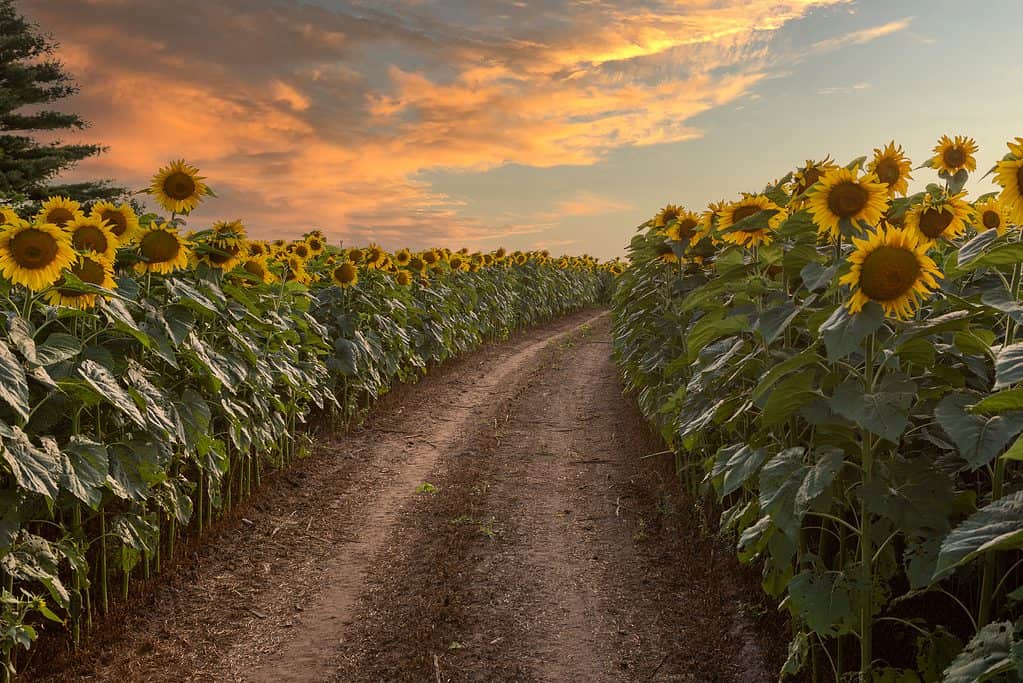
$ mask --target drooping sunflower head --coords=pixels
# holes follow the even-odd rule
[[[702,218],[697,214],[686,210],[679,213],[674,222],[667,227],[666,234],[668,238],[675,241],[679,241],[691,243],[694,238],[700,231],[702,224]]]
[[[806,160],[805,165],[794,172],[792,181],[790,185],[790,193],[793,197],[797,197],[805,193],[824,177],[825,174],[838,168],[837,164],[828,156],[820,161]]]
[[[154,195],[158,202],[165,210],[176,213],[190,213],[202,200],[208,192],[208,188],[203,181],[204,177],[200,176],[197,168],[186,163],[183,159],[179,159],[158,170],[151,182],[149,193]]]
[[[670,243],[666,242],[661,242],[654,246],[654,254],[656,259],[666,263],[678,263],[679,259]],[[558,264],[558,268],[565,268],[568,264],[566,259],[562,259]]]
[[[79,254],[76,260],[67,270],[72,275],[83,283],[99,286],[109,290],[117,287],[116,282],[113,277],[113,261],[105,256],[95,253]],[[93,292],[84,292],[70,286],[63,275],[45,295],[50,305],[86,309],[95,306],[97,294]]]
[[[773,233],[785,218],[784,210],[765,195],[749,195],[738,201],[728,204],[719,213],[718,228],[724,241],[741,246],[752,247],[769,244],[773,241]],[[752,221],[744,227],[734,229],[737,224],[760,214],[759,219]]]
[[[654,227],[658,229],[666,227],[669,223],[677,218],[683,209],[677,205],[672,204],[668,204],[659,211],[654,218]]]
[[[942,135],[934,149],[935,155],[931,160],[931,166],[941,173],[952,175],[963,169],[972,172],[976,170],[976,160],[973,155],[980,149],[972,138],[965,136],[956,136],[953,140],[946,135]]]
[[[914,207],[906,213],[905,228],[916,240],[928,246],[941,237],[950,240],[961,236],[965,231],[972,208],[963,198],[966,193],[962,192],[956,195],[937,198],[928,194],[920,205]]]
[[[111,260],[115,257],[118,244],[118,239],[109,228],[109,224],[90,214],[89,217],[79,216],[68,223],[65,227],[65,231],[70,235],[72,244],[76,251],[99,254]]]
[[[14,284],[21,285],[33,291],[41,291],[54,284],[61,277],[61,272],[75,261],[76,256],[68,234],[52,223],[31,223],[19,219],[4,227],[0,234],[0,275]]]
[[[912,179],[911,173],[912,163],[905,155],[902,147],[891,140],[884,148],[874,148],[874,156],[867,166],[868,172],[872,173],[878,181],[887,186],[889,197],[898,194],[905,196],[908,190],[908,181]]]
[[[1000,198],[992,197],[984,201],[976,203],[973,207],[973,224],[978,232],[994,229],[999,236],[1004,235],[1009,226],[1009,211]]]
[[[412,277],[410,273],[406,270],[399,270],[394,275],[396,283],[401,286],[408,286],[412,281]]]
[[[853,289],[852,296],[846,305],[851,314],[859,313],[868,302],[874,301],[883,307],[886,316],[904,319],[912,316],[920,301],[938,288],[937,279],[942,276],[935,263],[927,254],[927,245],[919,243],[908,231],[890,228],[869,232],[865,239],[853,238],[854,250],[849,256],[850,271],[840,279],[840,283],[848,285]]]
[[[89,216],[105,222],[120,244],[126,244],[132,242],[137,236],[139,229],[139,221],[133,209],[127,204],[116,205],[107,201],[101,201],[93,205]]]
[[[406,248],[402,248],[394,254],[394,260],[396,264],[400,266],[407,266],[412,257],[410,250]]]
[[[47,223],[56,225],[62,228],[75,219],[83,216],[79,202],[63,196],[55,196],[47,199],[42,205],[40,210],[36,216],[36,221],[40,223]]]
[[[842,236],[844,226],[850,235],[862,234],[862,223],[875,227],[888,208],[888,186],[879,182],[871,175],[860,176],[859,171],[839,168],[826,172],[810,195],[808,208],[820,234],[836,241]]]
[[[141,272],[164,274],[170,274],[177,270],[187,268],[193,253],[188,244],[173,226],[154,222],[148,226],[141,235],[138,244],[138,251],[141,258],[136,267]]]
[[[331,272],[331,277],[334,283],[343,288],[348,288],[354,286],[358,281],[358,268],[353,264],[349,262],[335,266]]]
[[[995,181],[1003,188],[1000,197],[1013,223],[1019,225],[1023,224],[1023,138],[1018,138],[1016,143],[1007,143],[1010,150],[1009,157],[998,162],[995,171]]]

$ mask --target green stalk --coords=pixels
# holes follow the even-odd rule
[[[101,603],[104,616],[109,612],[108,591],[107,543],[106,527],[105,520],[105,511],[101,509],[100,514],[100,523],[101,529],[100,542],[100,549]]]
[[[860,558],[862,566],[863,584],[866,594],[862,601],[860,620],[861,639],[860,646],[860,683],[871,683],[872,671],[873,583],[872,565],[873,561],[872,519],[865,500],[861,504],[860,527]],[[861,429],[862,487],[869,486],[872,479],[874,454],[873,435]],[[872,393],[874,384],[874,357],[877,338],[872,334],[867,341],[863,379],[865,392]]]

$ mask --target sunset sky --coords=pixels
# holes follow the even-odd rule
[[[101,176],[141,189],[157,167],[180,157],[199,167],[219,196],[193,213],[191,228],[219,218],[242,218],[256,237],[292,237],[317,227],[346,244],[376,241],[387,247],[539,248],[609,257],[620,254],[636,226],[669,201],[700,209],[710,201],[757,189],[806,160],[830,154],[843,163],[895,138],[917,165],[925,160],[940,134],[971,134],[979,142],[978,166],[986,171],[1005,151],[1004,141],[1023,134],[1023,62],[1017,54],[1023,2],[1015,0],[349,0],[21,0],[20,7],[61,43],[58,55],[81,84],[81,94],[66,103],[94,125],[77,139],[109,145],[109,153],[80,165],[68,178]],[[935,175],[923,168],[914,174],[920,186]]]

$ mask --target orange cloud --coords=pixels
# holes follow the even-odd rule
[[[25,9],[62,43],[60,55],[81,83],[82,92],[69,104],[95,124],[82,138],[108,144],[110,153],[82,163],[73,176],[104,176],[139,188],[161,163],[183,156],[200,167],[221,198],[203,205],[194,220],[243,217],[257,236],[295,236],[316,226],[346,242],[374,239],[390,247],[485,241],[549,231],[560,217],[598,215],[626,207],[585,194],[566,200],[543,216],[509,212],[502,220],[473,216],[465,203],[434,191],[420,176],[426,171],[474,172],[514,163],[536,167],[597,163],[610,151],[623,147],[678,142],[701,134],[687,122],[700,113],[740,99],[769,74],[769,34],[817,7],[839,4],[847,0],[651,0],[641,5],[625,1],[551,2],[544,16],[525,7],[505,25],[494,25],[506,5],[495,0],[479,0],[465,7],[479,13],[479,25],[456,25],[442,10],[445,3],[351,2],[331,11],[310,3],[245,0],[68,0],[58,8],[44,0],[26,0]]]

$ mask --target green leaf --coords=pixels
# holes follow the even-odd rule
[[[844,452],[835,448],[827,448],[817,453],[817,461],[815,465],[807,470],[802,482],[795,496],[794,505],[797,516],[801,518],[810,508],[812,502],[826,492],[844,465]]]
[[[868,431],[890,441],[897,443],[908,425],[909,409],[915,397],[917,385],[906,378],[890,375],[885,377],[877,393],[864,393],[862,384],[858,381],[845,382],[837,387],[830,401],[830,406],[835,413],[854,422]]]
[[[1016,383],[1023,379],[1023,343],[1016,343],[1001,348],[996,355],[995,362],[995,382],[994,389],[1000,389]]]
[[[834,278],[840,268],[838,264],[826,267],[816,263],[809,263],[800,270],[800,276],[803,281],[805,287],[810,291],[814,291],[826,288]]]
[[[796,497],[805,477],[806,472],[809,468],[803,464],[802,460],[805,449],[801,447],[794,447],[783,450],[772,458],[762,467],[759,478],[761,510],[770,515],[773,522],[792,539],[797,535],[798,520],[795,511]]]
[[[1023,547],[1023,490],[995,501],[980,509],[952,530],[942,542],[933,580],[938,581],[952,572],[955,568],[968,563],[981,554],[990,551],[1012,549]]]
[[[756,402],[783,376],[817,362],[820,358],[817,351],[817,347],[813,346],[779,363],[773,364],[771,368],[762,378],[754,389],[751,395],[752,400]]]
[[[984,253],[969,261],[967,264],[959,266],[960,270],[966,272],[985,267],[993,267],[1014,265],[1023,261],[1023,244],[1019,243],[1011,243],[996,247]]]
[[[27,378],[24,368],[5,342],[0,341],[0,398],[8,404],[23,420],[28,420],[29,414],[29,398]]]
[[[690,362],[698,357],[700,351],[709,343],[719,338],[736,334],[749,329],[749,322],[746,316],[742,315],[731,316],[722,318],[719,314],[708,314],[695,323],[686,338],[687,352],[687,358]]]
[[[858,615],[854,607],[858,602],[859,587],[857,578],[842,572],[830,571],[805,570],[789,581],[789,605],[793,613],[805,620],[808,627],[816,633],[830,637],[856,632],[858,625]]]
[[[80,376],[84,379],[104,398],[140,427],[146,427],[146,421],[139,409],[127,391],[119,384],[114,376],[107,368],[92,360],[84,360],[78,370]]]
[[[969,412],[969,408],[976,400],[975,395],[964,393],[951,393],[943,398],[937,405],[934,412],[937,422],[952,439],[959,450],[960,456],[975,470],[987,464],[1001,453],[1002,449],[1023,430],[1023,411],[1014,411],[993,416],[977,415]]]
[[[65,447],[66,467],[62,479],[62,486],[80,500],[96,510],[102,499],[102,492],[109,470],[109,462],[106,447],[81,435],[73,435],[69,444]]]
[[[815,398],[815,377],[813,373],[801,373],[791,375],[777,384],[771,392],[764,403],[760,418],[761,425],[766,428],[772,427],[781,423],[797,412],[800,408]]]
[[[48,336],[43,343],[37,346],[36,354],[38,364],[45,367],[50,366],[75,357],[81,352],[82,348],[80,341],[75,337],[64,333],[53,333]]]
[[[858,314],[850,315],[844,305],[839,305],[828,319],[819,327],[819,332],[825,343],[828,360],[832,362],[838,361],[859,349],[862,341],[881,328],[884,321],[883,309],[877,303],[869,302]]]
[[[56,498],[63,468],[59,453],[51,439],[45,440],[42,448],[35,446],[26,434],[17,426],[10,428],[12,434],[0,447],[0,456],[8,465],[18,484],[21,488],[41,494],[51,499]]]
[[[996,240],[998,236],[996,230],[987,230],[980,233],[962,245],[959,249],[957,255],[957,267],[962,268],[982,254],[992,242]]]
[[[723,475],[723,479],[718,496],[727,496],[740,488],[748,479],[756,474],[767,457],[767,451],[763,449],[753,449],[746,445],[742,445],[736,449],[723,449],[719,454],[724,460],[720,467],[715,468],[718,475]]]
[[[1012,649],[1015,642],[1012,622],[993,622],[980,629],[944,672],[943,683],[983,683],[1015,668],[1012,655]]]
[[[1019,410],[1023,410],[1023,388],[1014,388],[1005,390],[989,395],[970,408],[970,412],[981,415],[1000,414],[1007,411]]]

